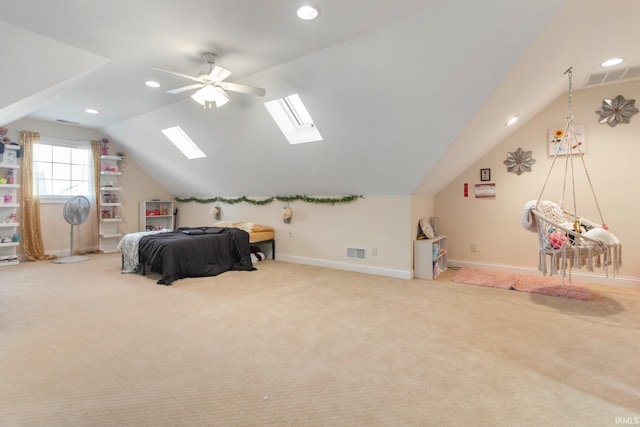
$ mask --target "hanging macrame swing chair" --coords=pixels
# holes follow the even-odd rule
[[[610,273],[615,277],[621,265],[622,246],[616,236],[609,232],[598,203],[592,182],[585,163],[583,147],[576,135],[573,124],[573,106],[572,67],[565,72],[569,80],[568,103],[568,113],[563,134],[554,154],[552,163],[538,198],[525,204],[522,216],[522,225],[525,229],[537,233],[539,246],[539,258],[538,269],[545,275],[562,274],[562,286],[566,276],[571,283],[571,268],[586,268],[590,273],[596,268],[603,268],[608,278]],[[567,180],[570,173],[573,201],[573,212],[566,211],[561,204],[541,199],[558,158],[559,153],[565,154],[564,159],[565,166],[562,193],[562,200],[564,200],[567,188]],[[574,157],[579,157],[594,199],[600,219],[600,224],[578,216],[574,167]]]

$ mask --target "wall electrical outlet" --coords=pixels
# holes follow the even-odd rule
[[[478,250],[478,248],[477,243],[473,243],[475,242],[471,243],[471,252],[477,252]]]
[[[371,250],[371,255],[373,256],[377,256],[378,248],[376,247],[372,247]]]

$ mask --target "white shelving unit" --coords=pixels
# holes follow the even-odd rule
[[[0,179],[2,179],[0,186],[0,267],[18,264],[17,249],[20,243],[20,227],[18,211],[20,207],[19,198],[19,191],[20,185],[18,181],[20,165],[18,155],[19,146],[10,144],[4,146],[4,153],[0,154]]]
[[[416,278],[433,280],[446,270],[447,266],[447,245],[446,236],[438,236],[432,239],[416,240],[414,244],[414,274]]]
[[[173,201],[153,200],[139,202],[140,203],[139,231],[150,231],[163,228],[168,229],[174,229],[174,206]]]
[[[118,179],[122,175],[121,166],[122,157],[114,155],[103,155],[99,157],[101,162],[100,183],[100,212],[101,216],[100,227],[100,239],[99,250],[104,253],[117,252],[116,246],[122,234],[119,230],[119,224],[122,219],[119,212],[119,207],[123,206],[120,197],[121,188],[118,184]]]

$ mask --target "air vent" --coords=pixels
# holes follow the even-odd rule
[[[364,248],[348,247],[347,250],[347,258],[363,260],[366,259],[366,249]]]
[[[603,81],[607,83],[615,81],[622,79],[622,78],[626,71],[626,69],[621,69],[623,70],[618,70],[607,73],[607,75]]]
[[[588,75],[584,86],[590,86],[609,83],[618,82],[616,81],[635,79],[640,77],[640,66],[634,66],[626,68],[614,70],[607,72],[601,72],[593,74]]]
[[[596,73],[598,74],[593,74],[589,75],[585,84],[586,86],[595,85],[603,83],[604,80],[607,74],[608,73]]]
[[[624,78],[627,79],[631,79],[640,77],[640,66],[636,66],[634,67],[630,67],[627,71]]]

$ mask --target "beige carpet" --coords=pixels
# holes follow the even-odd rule
[[[183,279],[168,287],[156,285],[153,277],[119,274],[119,255],[92,255],[90,261],[78,264],[26,263],[0,269],[0,426],[532,426],[615,426],[617,420],[640,417],[640,291],[590,286],[593,301],[588,302],[453,283],[450,270],[437,280],[399,280],[272,261],[261,262],[255,272],[228,272],[214,278]]]

